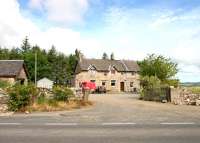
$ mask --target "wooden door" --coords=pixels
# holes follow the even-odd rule
[[[120,82],[120,91],[124,92],[124,87],[125,89],[124,85],[124,82]]]

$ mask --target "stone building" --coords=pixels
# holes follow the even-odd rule
[[[21,84],[27,84],[28,80],[27,81],[28,74],[23,60],[0,60],[0,80],[2,81],[6,81],[11,84],[16,84],[14,83],[19,82]]]
[[[81,58],[78,63],[76,67],[74,81],[75,87],[78,88],[83,81],[88,81],[95,82],[97,87],[98,86],[103,86],[105,87],[107,91],[116,92],[130,92],[137,91],[140,87],[139,80],[139,76],[138,71],[139,73],[139,68],[138,64],[134,61],[126,60],[118,60],[98,59],[87,59]]]

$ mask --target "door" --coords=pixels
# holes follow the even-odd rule
[[[120,91],[124,92],[124,82],[120,82]]]

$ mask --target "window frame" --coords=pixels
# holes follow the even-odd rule
[[[131,88],[134,87],[134,82],[130,82],[130,86]]]
[[[111,80],[111,85],[112,87],[116,86],[116,80]]]

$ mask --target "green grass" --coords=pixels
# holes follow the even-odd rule
[[[188,87],[186,88],[194,94],[200,94],[200,86],[194,86],[192,87]]]

